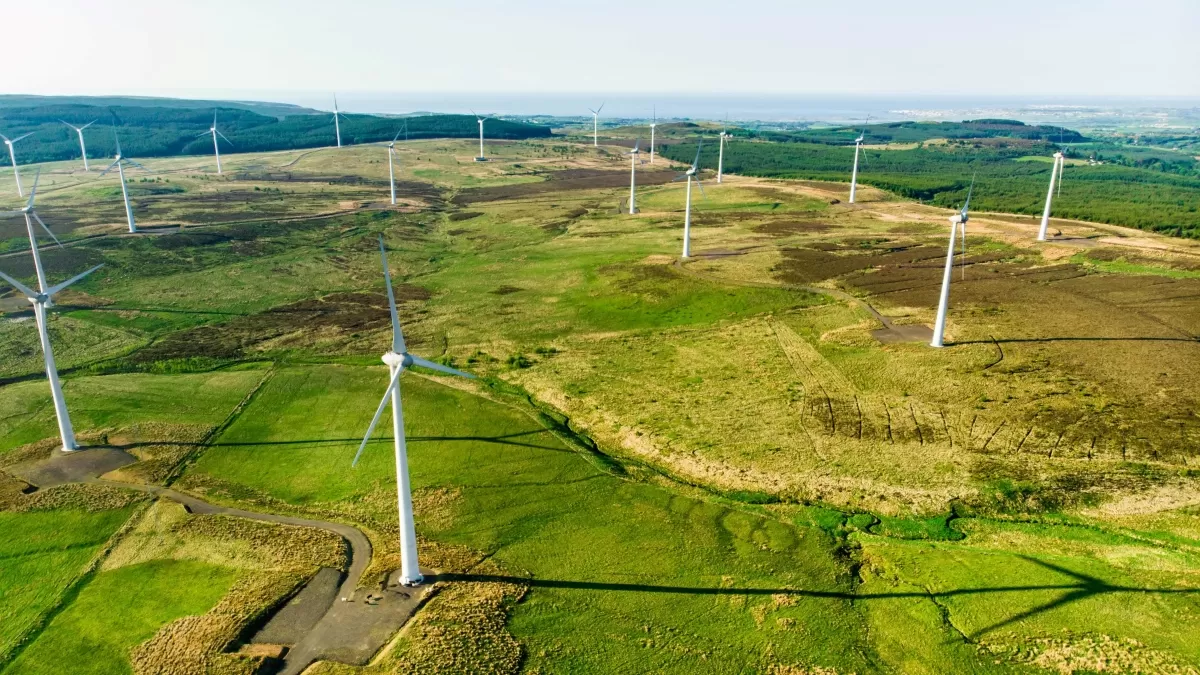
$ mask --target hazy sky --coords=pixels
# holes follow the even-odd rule
[[[451,0],[3,0],[5,58],[0,93],[238,96],[278,91],[345,92],[610,92],[934,94],[1200,96],[1200,0],[862,0],[858,2],[605,0],[584,2]]]

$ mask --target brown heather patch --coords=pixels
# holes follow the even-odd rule
[[[525,584],[493,582],[457,582],[442,588],[406,628],[401,639],[373,672],[506,674],[520,672],[523,650],[520,644],[507,630],[505,625],[511,608],[523,597],[528,588]],[[490,561],[485,561],[470,571],[480,574],[504,574],[504,570]]]
[[[1118,639],[1105,635],[1063,633],[1063,637],[1047,637],[1008,642],[984,642],[980,649],[1012,663],[1035,667],[1040,671],[1069,675],[1082,672],[1097,673],[1154,673],[1164,675],[1197,675],[1200,670],[1171,654],[1153,649],[1131,638]]]

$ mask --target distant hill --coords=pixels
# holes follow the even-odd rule
[[[962,140],[984,138],[1010,138],[1034,141],[1077,143],[1089,140],[1074,130],[1050,125],[1029,125],[1016,120],[992,119],[980,119],[957,122],[920,122],[910,121],[870,125],[865,128],[866,143],[909,143],[940,139]],[[840,145],[852,144],[865,127],[859,126],[842,127],[793,131],[751,131],[747,135],[768,140],[784,142],[801,142]]]
[[[332,114],[314,112],[276,117],[222,102],[213,107],[126,105],[105,106],[74,103],[62,103],[21,107],[0,105],[0,132],[11,138],[31,131],[35,135],[17,145],[20,164],[77,158],[80,152],[77,137],[62,121],[77,125],[99,120],[85,132],[89,158],[111,157],[115,154],[114,129],[119,135],[123,152],[130,157],[144,157],[207,154],[212,151],[211,137],[206,135],[216,111],[219,130],[233,143],[222,151],[255,152],[330,146],[336,144]],[[428,115],[400,118],[348,113],[341,122],[343,144],[389,141],[407,126],[407,138],[477,138],[478,126],[473,115]],[[485,128],[488,139],[523,139],[551,136],[550,127],[502,120],[489,120]],[[9,165],[8,153],[2,153],[0,167]]]
[[[266,116],[285,117],[290,115],[323,114],[325,111],[284,103],[249,101],[227,101],[154,97],[120,96],[48,96],[26,95],[0,95],[0,111],[6,108],[25,108],[64,105],[77,105],[103,108],[112,107],[146,107],[169,108],[227,108],[249,110]]]

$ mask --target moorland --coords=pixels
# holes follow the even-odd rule
[[[628,141],[645,130],[624,128],[598,149],[562,137],[496,141],[483,164],[473,140],[418,139],[398,144],[398,205],[387,203],[387,151],[375,145],[228,155],[222,177],[209,156],[145,159],[153,174],[131,172],[131,195],[144,234],[125,234],[118,185],[69,161],[42,164],[39,211],[65,245],[42,249],[50,277],[62,279],[102,262],[105,268],[56,298],[49,325],[68,402],[84,445],[125,460],[70,481],[38,481],[55,445],[54,417],[26,302],[8,291],[0,328],[0,672],[265,672],[281,663],[258,629],[325,570],[351,570],[346,541],[325,529],[192,510],[152,489],[168,488],[219,507],[353,526],[371,542],[361,592],[384,587],[398,560],[394,467],[387,433],[378,433],[357,469],[349,465],[388,377],[379,359],[391,336],[376,247],[384,237],[410,351],[478,375],[471,383],[416,369],[403,382],[420,552],[434,590],[412,619],[363,665],[324,658],[309,673],[474,672],[920,673],[1195,672],[1200,668],[1200,425],[1196,368],[1200,361],[1200,245],[1140,221],[1083,220],[1084,167],[1069,166],[1051,242],[1035,243],[1037,219],[1007,205],[982,165],[963,255],[956,258],[946,349],[927,346],[945,255],[947,209],[969,175],[939,166],[929,184],[956,184],[923,203],[872,182],[889,157],[960,149],[870,150],[856,204],[847,204],[846,149],[821,146],[842,164],[804,177],[752,176],[759,145],[781,158],[819,144],[731,141],[723,184],[711,181],[712,156],[703,153],[705,193],[693,203],[693,258],[680,259],[684,185],[673,180],[695,151],[695,128],[684,128],[654,164],[639,165],[638,215],[621,213],[628,195]],[[0,269],[27,281],[33,275],[21,221],[3,221]],[[1043,187],[1049,164],[1004,157]]]

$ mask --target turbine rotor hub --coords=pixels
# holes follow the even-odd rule
[[[389,351],[382,356],[382,361],[391,367],[396,368],[396,367],[403,368],[413,365],[412,357],[408,353],[398,354],[393,351]]]

